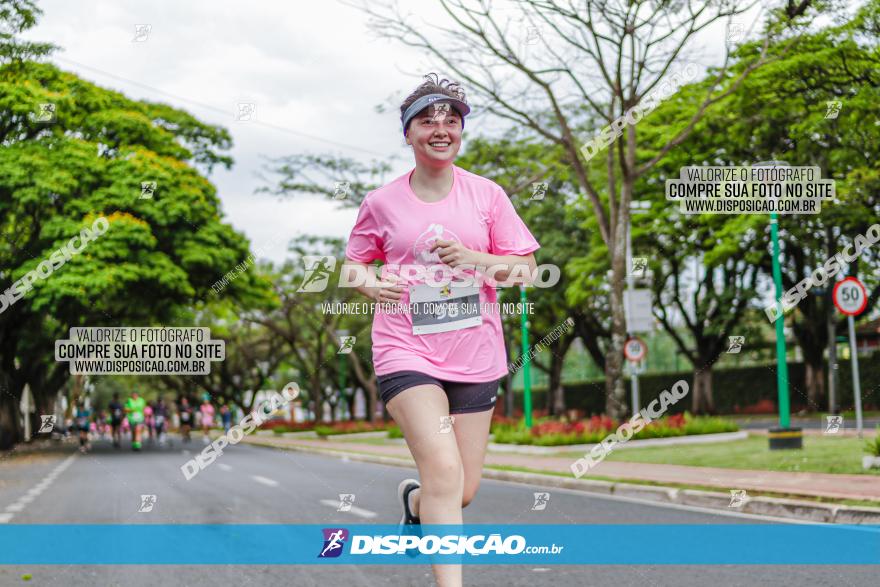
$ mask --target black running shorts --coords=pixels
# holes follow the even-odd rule
[[[500,383],[500,379],[487,382],[474,383],[446,381],[415,371],[400,371],[376,377],[381,398],[386,405],[391,399],[404,390],[418,385],[433,384],[438,386],[445,391],[448,399],[450,414],[480,412],[493,409]]]

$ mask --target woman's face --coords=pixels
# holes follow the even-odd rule
[[[460,114],[447,104],[430,105],[410,121],[407,133],[407,143],[412,145],[416,161],[426,165],[441,167],[452,164],[456,157],[461,145],[462,124]]]

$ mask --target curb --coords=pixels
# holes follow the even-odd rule
[[[847,506],[764,496],[748,497],[741,508],[730,508],[730,495],[725,493],[586,479],[577,479],[554,475],[483,468],[483,478],[526,484],[561,488],[591,493],[624,497],[646,501],[700,507],[730,512],[731,511],[818,523],[861,525],[880,525],[880,508]],[[401,458],[353,453],[331,449],[325,449],[293,445],[277,446],[271,443],[257,442],[252,439],[249,444],[299,452],[332,456],[347,461],[355,461],[411,468],[415,467],[415,462],[411,458]]]
[[[731,432],[649,439],[636,439],[615,445],[615,450],[621,449],[657,446],[691,445],[718,442],[729,442],[748,438],[748,431]],[[588,452],[599,443],[589,444],[563,445],[547,446],[500,444],[489,442],[488,451],[497,452],[550,455],[567,452]]]

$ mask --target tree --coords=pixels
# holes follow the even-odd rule
[[[841,15],[837,24],[801,35],[795,48],[775,43],[767,49],[771,62],[745,79],[739,90],[722,100],[717,108],[707,114],[681,148],[667,154],[658,165],[658,176],[642,186],[644,191],[658,195],[665,179],[675,177],[683,165],[749,165],[761,160],[784,159],[794,166],[819,166],[823,177],[836,180],[838,200],[824,204],[821,215],[780,216],[780,231],[784,290],[791,289],[857,234],[863,234],[878,216],[877,131],[862,122],[872,117],[878,99],[877,18],[879,2],[870,2],[850,16]],[[687,227],[665,201],[659,198],[661,213],[652,220],[640,241],[645,245],[654,242],[657,258],[680,264],[687,256],[705,258],[705,277],[712,275],[712,265],[737,263],[736,273],[749,276],[752,268],[760,269],[765,286],[770,280],[771,262],[768,215],[690,217]],[[813,409],[820,409],[825,385],[823,354],[828,341],[827,319],[836,321],[835,331],[844,327],[829,298],[833,280],[822,295],[808,295],[789,318],[806,363],[806,390],[798,390]],[[656,111],[642,126],[647,144],[659,151],[670,133],[690,115],[687,97],[694,90],[687,88]],[[865,267],[870,293],[869,311],[880,297],[875,278],[878,254],[868,249],[850,271]],[[720,336],[731,330],[741,307],[732,302],[725,303],[713,329]],[[741,46],[730,72],[735,76],[764,49],[753,43]],[[827,118],[829,101],[842,100],[843,107],[838,118]],[[725,288],[724,293],[738,300],[748,291]],[[694,353],[712,348],[713,341],[696,342]],[[679,279],[674,270],[664,273],[662,263],[655,267],[661,276]],[[701,372],[706,356],[693,365]],[[693,332],[691,325],[704,321],[705,316],[686,325]]]
[[[21,438],[17,412],[22,390],[28,383],[39,404],[53,395],[69,375],[54,359],[54,340],[66,337],[72,326],[173,324],[180,311],[207,297],[212,283],[248,256],[248,241],[223,221],[215,189],[196,167],[209,172],[216,165],[231,166],[232,159],[221,152],[232,145],[227,130],[202,123],[186,113],[163,104],[130,100],[119,93],[102,88],[48,64],[21,60],[22,55],[45,47],[16,42],[4,35],[0,80],[0,255],[0,290],[13,288],[0,317],[0,447],[7,447]],[[43,262],[96,222],[107,227],[105,232],[83,246],[80,253],[67,255],[47,277]],[[36,21],[31,2],[3,3],[0,17],[18,33]],[[247,275],[233,284],[230,291],[242,299],[261,299],[266,292]],[[13,285],[32,282],[32,288]],[[43,274],[33,279],[35,269]]]
[[[623,416],[625,392],[622,374],[622,351],[626,336],[623,302],[626,263],[625,241],[634,187],[670,151],[682,143],[711,106],[737,89],[744,78],[767,62],[763,51],[736,77],[728,75],[726,60],[690,120],[669,137],[667,143],[647,161],[637,159],[637,128],[630,124],[600,158],[588,161],[581,156],[584,137],[597,136],[601,127],[623,120],[648,100],[649,93],[674,73],[693,37],[715,21],[744,13],[755,3],[713,2],[582,1],[578,7],[537,0],[517,2],[522,29],[545,29],[551,34],[539,34],[537,46],[511,41],[511,18],[494,14],[488,1],[440,0],[451,27],[432,22],[427,28],[416,18],[402,13],[397,3],[364,3],[358,6],[372,18],[371,25],[377,34],[423,50],[453,73],[485,102],[485,111],[535,133],[558,148],[589,202],[611,271],[610,303],[611,317],[611,342],[606,358],[606,412],[615,417]],[[764,30],[764,47],[802,17],[811,3],[806,0],[772,13]],[[604,185],[597,183],[596,169],[607,168]]]

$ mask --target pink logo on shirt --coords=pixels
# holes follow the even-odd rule
[[[442,263],[437,251],[430,252],[431,248],[437,240],[448,240],[460,242],[459,238],[456,234],[449,230],[444,228],[442,224],[435,224],[431,223],[427,230],[418,236],[413,246],[413,255],[416,260],[427,265]]]

